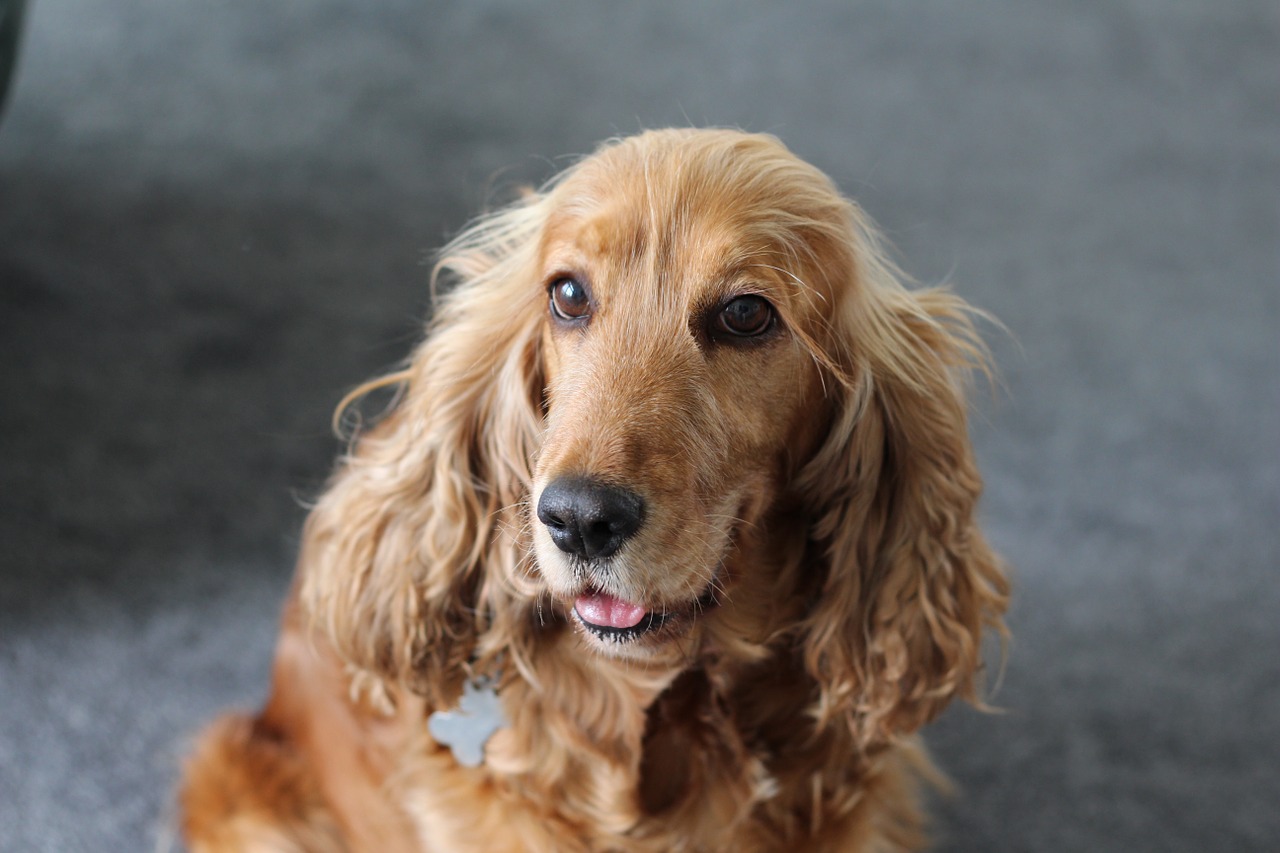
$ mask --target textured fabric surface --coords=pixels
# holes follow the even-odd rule
[[[993,335],[1005,389],[979,400],[973,429],[988,480],[984,519],[1017,573],[1012,646],[994,716],[957,708],[932,729],[929,741],[961,792],[936,807],[941,851],[1273,850],[1280,839],[1280,16],[1270,0],[925,3],[761,2],[546,3],[295,0],[253,4],[46,0],[30,6],[21,65],[0,132],[0,849],[20,851],[147,850],[165,835],[175,768],[191,732],[223,707],[259,703],[305,500],[316,493],[339,446],[327,431],[331,409],[345,390],[406,353],[426,313],[428,252],[514,183],[542,179],[605,136],[668,124],[725,124],[772,132],[831,175],[885,227],[911,273],[923,281],[948,280],[1010,329]]]

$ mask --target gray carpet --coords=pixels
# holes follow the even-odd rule
[[[1280,849],[1280,11],[1272,0],[1057,2],[534,3],[293,0],[257,4],[38,0],[31,9],[19,74],[0,137],[0,850],[146,851],[164,831],[175,764],[191,731],[220,708],[259,702],[304,500],[321,484],[337,446],[326,424],[343,390],[398,359],[414,341],[427,306],[425,254],[510,183],[541,178],[603,137],[664,124],[727,124],[774,132],[830,174],[883,224],[916,278],[945,279],[1009,326],[994,342],[1007,390],[980,402],[974,429],[989,485],[984,514],[992,537],[1016,568],[1015,641],[994,717],[958,708],[931,730],[931,743],[962,791],[937,807],[941,851],[1231,851]]]

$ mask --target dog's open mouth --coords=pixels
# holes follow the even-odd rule
[[[674,609],[650,610],[639,604],[627,601],[594,589],[577,597],[572,609],[577,619],[585,628],[599,639],[616,642],[630,642],[655,633],[660,629],[685,617],[711,609],[718,603],[713,593],[710,589],[687,607]]]
[[[628,602],[605,593],[593,591],[578,597],[574,603],[574,612],[583,626],[600,638],[618,641],[635,639],[656,629],[666,622],[670,611],[650,611],[638,604]]]

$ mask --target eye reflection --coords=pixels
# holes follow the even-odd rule
[[[566,321],[579,321],[589,316],[591,307],[590,299],[586,289],[579,281],[571,277],[563,277],[554,281],[550,288],[550,303],[553,314],[560,319]]]

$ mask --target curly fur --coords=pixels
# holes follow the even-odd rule
[[[963,375],[986,364],[969,307],[944,289],[908,291],[862,212],[773,138],[728,131],[659,131],[611,142],[537,192],[474,224],[444,250],[436,275],[446,286],[425,339],[403,370],[361,388],[395,387],[397,399],[379,424],[357,436],[309,518],[267,707],[256,718],[228,717],[209,730],[186,768],[183,829],[193,850],[665,851],[910,850],[923,844],[917,780],[936,777],[913,734],[957,696],[976,701],[984,630],[1002,632],[1008,582],[975,522],[981,484],[967,436]],[[715,606],[685,612],[682,633],[648,649],[614,652],[575,628],[569,604],[585,570],[550,548],[531,507],[554,475],[586,471],[645,493],[652,518],[607,575],[591,575],[612,591],[677,609],[710,589]],[[425,714],[454,705],[466,678],[497,676],[510,724],[489,741],[483,767],[463,768],[426,733]],[[725,292],[761,293],[773,304],[781,332],[762,346],[734,347],[698,339],[699,306]],[[556,329],[547,314],[547,283],[567,271],[590,278],[601,308],[588,331]]]

